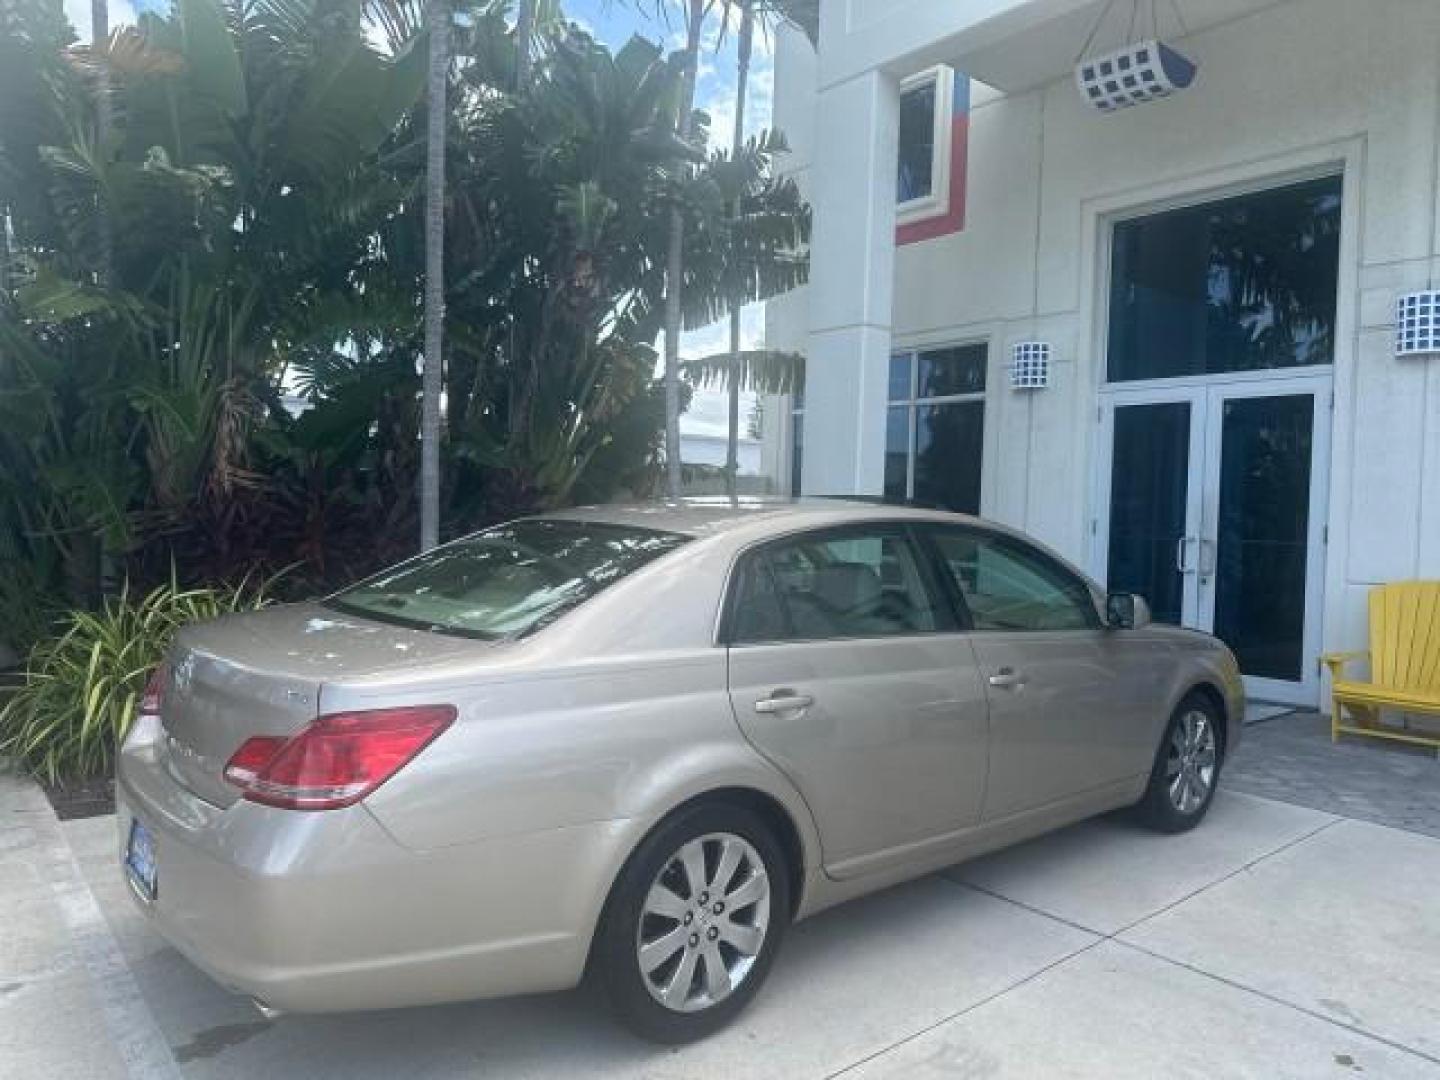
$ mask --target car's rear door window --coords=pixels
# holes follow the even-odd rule
[[[931,632],[953,628],[951,614],[944,599],[926,578],[925,567],[905,530],[889,528],[881,530],[845,530],[807,534],[768,545],[746,557],[732,604],[730,639],[735,643],[889,636]]]
[[[333,596],[328,603],[340,610],[401,625],[486,639],[517,637],[536,630],[642,566],[686,543],[689,537],[673,533],[610,524],[541,518],[523,520],[499,526],[430,551]]]

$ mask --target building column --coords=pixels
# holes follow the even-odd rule
[[[888,368],[891,342],[899,94],[897,80],[879,71],[868,71],[818,94],[815,148],[811,176],[814,219],[811,244],[802,488],[806,495],[880,495],[883,491]]]

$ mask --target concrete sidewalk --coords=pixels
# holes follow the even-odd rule
[[[764,993],[733,1028],[692,1048],[656,1049],[629,1038],[582,993],[375,1014],[261,1021],[246,1003],[217,988],[158,939],[131,905],[115,862],[111,819],[56,824],[38,791],[13,779],[0,779],[0,894],[8,916],[0,932],[0,1076],[17,1077],[503,1077],[908,1077],[1431,1077],[1440,1079],[1440,840],[1223,790],[1206,825],[1182,837],[1157,837],[1116,818],[1102,819],[827,913],[796,927]]]

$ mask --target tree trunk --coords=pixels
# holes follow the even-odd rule
[[[8,306],[11,275],[10,267],[12,261],[9,232],[10,228],[10,207],[8,203],[0,202],[0,313]]]
[[[429,50],[426,179],[424,343],[422,382],[420,511],[421,521],[420,549],[429,550],[439,543],[441,402],[443,376],[444,264],[446,103],[450,12],[448,0],[428,0]]]
[[[526,87],[530,81],[531,59],[531,47],[534,34],[535,12],[535,0],[519,0],[515,33],[516,60],[515,75],[515,90]]]
[[[113,123],[108,60],[109,21],[108,16],[108,0],[91,0],[91,49],[96,61],[95,77],[97,150],[102,162],[108,160],[108,151]],[[111,283],[113,264],[113,232],[102,186],[98,216],[100,249],[98,253],[97,283],[106,288]]]
[[[113,229],[104,179],[108,167],[113,119],[108,49],[110,30],[108,14],[108,0],[91,0],[91,50],[95,63],[96,155],[100,165],[101,186],[97,194],[98,249],[95,282],[102,288],[109,288],[113,282],[114,250]],[[102,594],[114,590],[119,570],[119,561],[107,547],[103,538],[96,536],[94,540],[95,549],[93,597],[87,597],[87,606],[92,605]]]
[[[666,275],[664,378],[666,429],[665,435],[667,494],[673,500],[681,495],[681,484],[679,337],[681,330],[681,294],[683,270],[683,215],[677,205],[670,214]],[[687,0],[687,39],[682,72],[682,85],[676,129],[679,139],[688,140],[690,135],[700,36],[708,0]]]
[[[732,300],[729,316],[730,377],[728,381],[728,415],[726,467],[727,491],[733,499],[738,493],[738,456],[740,383],[739,356],[741,345],[741,303]],[[737,39],[737,75],[734,131],[732,138],[732,160],[737,159],[744,147],[744,123],[748,80],[752,49],[754,13],[752,0],[740,0],[741,21]],[[732,217],[739,217],[739,202],[731,206]]]

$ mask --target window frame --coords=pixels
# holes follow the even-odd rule
[[[972,339],[893,350],[890,356],[891,362],[902,356],[909,358],[908,396],[901,399],[887,399],[885,404],[887,425],[891,409],[905,408],[907,417],[906,438],[906,478],[904,498],[908,503],[914,499],[918,427],[918,412],[921,407],[940,406],[955,404],[978,403],[982,406],[982,421],[988,409],[991,351],[989,337]],[[919,398],[919,358],[924,354],[952,349],[983,347],[985,351],[985,386],[979,391]],[[983,475],[984,463],[982,438],[981,481],[983,502]],[[979,514],[981,507],[977,506],[975,512]]]
[[[896,207],[896,225],[900,226],[944,215],[949,212],[955,72],[948,64],[937,64],[902,79],[898,88],[900,96],[933,82],[935,106],[932,117],[932,156],[930,176],[931,182],[929,195],[900,201],[898,187],[898,143],[896,164],[897,176]]]
[[[933,522],[920,529],[920,539],[929,552],[933,564],[932,570],[950,596],[950,603],[958,611],[960,624],[966,633],[1007,634],[1047,634],[1093,632],[1107,627],[1095,588],[1085,576],[1042,548],[1021,538],[993,530],[960,524]],[[959,534],[992,543],[1003,550],[1020,551],[1042,566],[1052,569],[1060,578],[1068,580],[1086,596],[1089,602],[1083,605],[1087,618],[1085,627],[1072,629],[1028,629],[1024,630],[977,628],[963,589],[942,550],[938,537],[947,533]]]
[[[963,632],[968,612],[957,606],[936,557],[915,522],[889,519],[879,520],[806,528],[761,540],[735,554],[726,578],[724,599],[716,640],[718,646],[728,648],[760,647],[841,642],[855,643],[907,639]],[[910,548],[920,579],[940,623],[935,629],[893,634],[877,634],[831,637],[789,637],[765,640],[737,640],[735,630],[738,603],[749,575],[757,564],[768,566],[760,561],[777,548],[798,543],[818,543],[877,536],[895,536],[903,540]],[[793,634],[794,623],[782,595],[780,605],[787,630]]]

